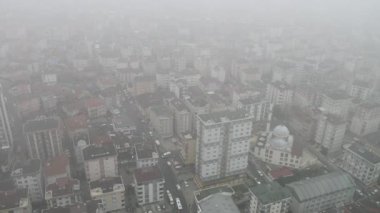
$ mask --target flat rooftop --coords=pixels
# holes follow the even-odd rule
[[[355,153],[361,157],[362,158],[370,162],[371,163],[375,164],[380,163],[380,156],[377,155],[373,152],[372,152],[364,147],[364,145],[360,145],[355,143],[348,147],[349,150]]]
[[[275,182],[270,182],[272,183],[258,185],[252,188],[251,187],[251,192],[256,196],[260,203],[265,204],[263,205],[267,204],[277,202],[284,199],[290,198],[292,196],[288,188],[282,187],[279,183]]]
[[[208,123],[220,123],[237,120],[251,118],[247,111],[243,110],[236,110],[234,111],[228,110],[224,111],[216,112],[205,114],[200,114],[199,117],[203,122]]]
[[[231,196],[231,195],[224,193],[216,193],[200,201],[199,202],[199,206],[201,210],[201,212],[208,213],[238,213],[240,212],[233,200]]]

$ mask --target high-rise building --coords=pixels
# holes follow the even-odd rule
[[[357,109],[352,119],[352,121],[350,127],[350,131],[355,134],[361,136],[373,133],[379,130],[380,122],[380,104],[374,103],[364,103],[366,104],[361,104]]]
[[[144,205],[150,203],[158,202],[164,200],[164,185],[165,181],[158,167],[154,166],[155,167],[150,167],[140,168],[135,170],[134,175],[135,192],[139,205]]]
[[[327,154],[335,153],[336,152],[340,150],[341,150],[346,129],[346,122],[342,119],[339,117],[329,114],[331,115],[323,115],[319,118],[316,130],[315,139],[316,142],[321,145],[322,149],[322,153]]]
[[[13,143],[13,137],[12,133],[8,116],[8,113],[6,105],[6,99],[3,93],[2,85],[0,83],[0,148],[2,149],[6,149],[12,147]]]
[[[267,85],[266,96],[267,99],[271,104],[283,106],[284,105],[288,105],[292,103],[293,99],[294,92],[290,85],[288,84],[284,81],[275,81],[277,82],[270,83]]]
[[[26,122],[23,126],[23,131],[25,136],[29,154],[29,158],[38,158],[42,160],[51,159],[56,156],[57,156],[63,152],[62,143],[63,131],[63,127],[62,123],[58,117],[42,117],[34,120],[30,120]]]
[[[321,107],[327,115],[328,114],[332,114],[339,117],[346,118],[348,118],[347,117],[351,102],[351,97],[344,91],[339,90],[336,90],[332,91],[328,91],[323,94],[321,98]]]
[[[229,111],[215,112],[207,114],[202,114],[197,116],[197,131],[196,154],[196,172],[201,182],[213,180],[233,175],[241,174],[246,170],[248,163],[248,155],[250,142],[252,135],[253,116],[244,110],[237,110],[235,111]]]

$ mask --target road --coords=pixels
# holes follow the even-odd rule
[[[171,192],[173,196],[173,200],[174,199],[178,197],[181,201],[182,207],[183,205],[183,210],[179,212],[188,213],[190,212],[188,208],[183,194],[182,191],[178,190],[176,186],[177,183],[178,185],[178,181],[176,176],[172,168],[168,165],[166,160],[161,158],[160,159],[158,164],[164,176],[165,180],[165,188]]]

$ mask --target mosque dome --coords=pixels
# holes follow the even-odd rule
[[[273,135],[277,138],[281,138],[283,139],[289,137],[290,133],[287,127],[283,125],[278,125],[280,126],[276,126],[273,131]]]

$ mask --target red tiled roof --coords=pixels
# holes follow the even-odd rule
[[[87,121],[88,119],[86,115],[85,114],[81,114],[79,115],[75,115],[77,116],[67,118],[64,123],[65,123],[66,128],[70,131],[74,131],[78,129],[82,129],[87,128],[88,124]]]
[[[85,103],[86,108],[92,108],[99,107],[104,105],[104,101],[102,99],[98,98],[90,98],[86,100]]]
[[[290,169],[286,167],[280,167],[282,168],[275,169],[271,171],[270,171],[269,175],[271,176],[273,180],[275,180],[281,177],[286,177],[293,176],[294,174],[291,169]]]
[[[58,156],[49,161],[45,166],[45,176],[52,176],[60,174],[66,173],[66,169],[69,165],[69,159],[66,155],[62,154]]]

